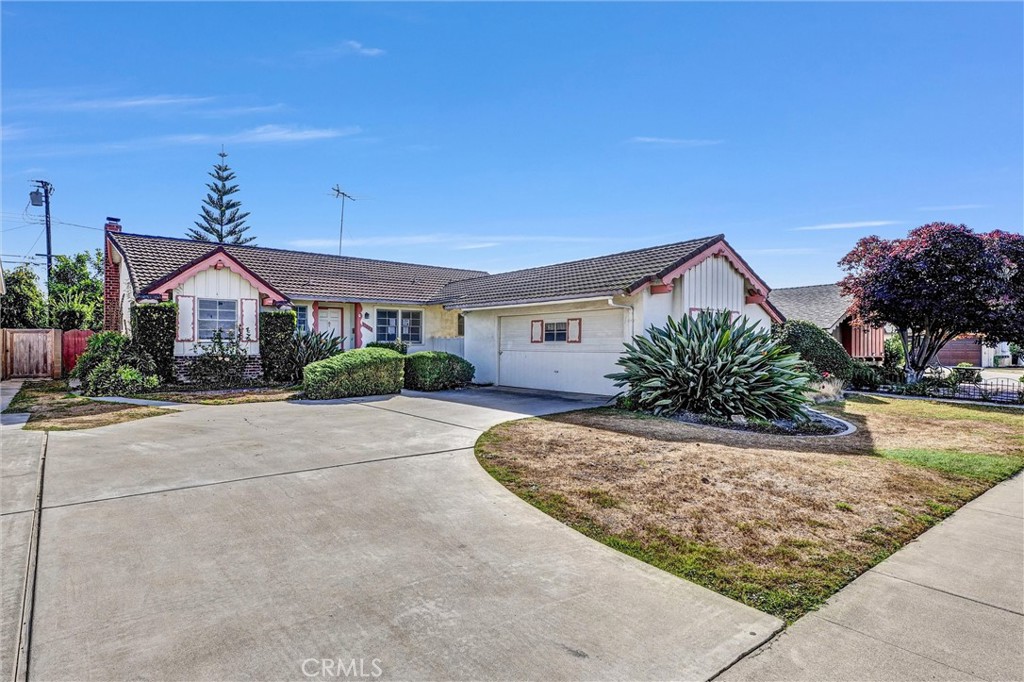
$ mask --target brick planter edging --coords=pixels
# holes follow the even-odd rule
[[[261,359],[259,355],[251,355],[247,357],[245,368],[243,372],[243,377],[248,380],[261,379],[263,375]],[[194,356],[175,356],[175,372],[178,380],[187,383],[187,368],[194,360]]]

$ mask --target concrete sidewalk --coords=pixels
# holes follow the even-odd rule
[[[721,680],[950,680],[955,679],[1024,680],[1024,476],[1019,475],[987,492],[849,585],[820,610],[801,619],[778,638],[754,652],[717,678]]]

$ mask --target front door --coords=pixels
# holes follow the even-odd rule
[[[341,309],[333,308],[320,308],[318,312],[318,332],[327,332],[332,336],[340,337],[343,336],[342,327],[343,317]]]

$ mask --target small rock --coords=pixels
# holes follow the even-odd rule
[[[730,418],[732,422],[743,425],[747,424],[747,419],[741,415],[732,415]]]

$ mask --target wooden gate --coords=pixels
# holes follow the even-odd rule
[[[3,378],[59,378],[62,373],[61,341],[62,331],[54,329],[3,329]]]
[[[74,368],[77,362],[78,357],[85,351],[89,338],[95,333],[90,330],[72,330],[63,332],[61,345],[62,347],[62,366],[64,373],[70,373]]]

